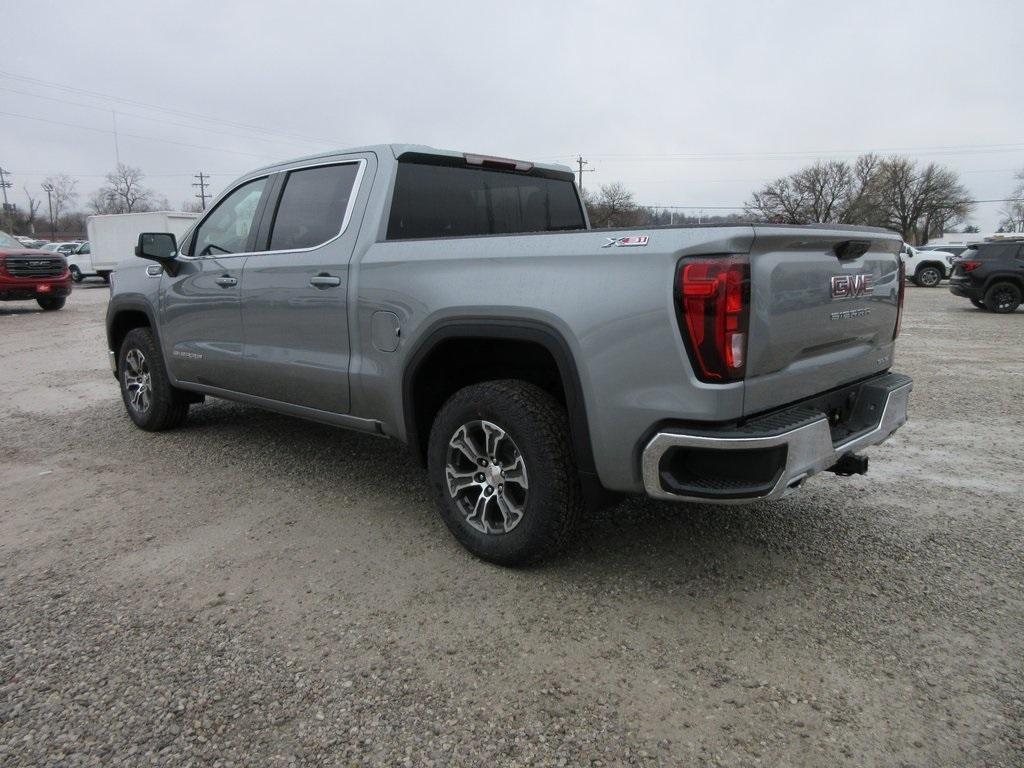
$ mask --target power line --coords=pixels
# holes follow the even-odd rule
[[[745,210],[748,206],[706,205],[687,205],[665,204],[638,204],[640,208],[675,210]],[[1024,202],[1024,198],[1004,198],[1002,199],[983,199],[962,201],[967,204],[995,203],[1000,202]]]
[[[142,140],[159,142],[193,148],[251,156],[265,160],[268,155],[205,145],[199,145],[151,136],[119,132],[117,135]],[[29,115],[0,111],[0,115],[41,122],[106,134],[114,134],[112,129],[104,129]]]
[[[142,115],[132,112],[126,112],[122,110],[117,112],[119,116],[154,122],[167,126],[181,127],[230,137],[236,140],[240,137],[237,130],[232,132],[220,131],[187,123],[170,121],[163,117],[157,117]],[[42,95],[7,87],[0,86],[0,90],[30,97],[78,107],[106,112],[108,108],[52,96]],[[291,146],[307,146],[313,142],[302,140],[283,139],[255,136],[244,136],[248,140],[267,142]]]
[[[337,142],[333,139],[328,139],[271,129],[261,126],[224,119],[198,113],[175,109],[81,88],[4,71],[0,71],[0,77],[7,78],[64,91],[134,106],[149,110],[213,122],[273,135],[287,136],[309,142],[334,146]]]

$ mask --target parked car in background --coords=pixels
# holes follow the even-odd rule
[[[169,232],[180,238],[191,226],[198,217],[198,213],[165,211],[103,215],[90,216],[87,221],[88,239],[90,247],[88,270],[80,272],[85,276],[95,274],[105,279],[126,260],[134,260],[134,251],[140,232]]]
[[[91,255],[91,244],[88,240],[78,246],[72,253],[67,256],[68,265],[72,279],[77,283],[82,282],[86,277],[99,276],[93,265]]]
[[[1024,292],[1024,237],[1016,239],[1005,238],[999,241],[979,243],[971,246],[962,253],[955,267],[950,283],[950,291],[955,295],[969,299],[976,307],[999,313],[1011,313],[1021,305]]]
[[[938,244],[938,245],[929,244],[921,246],[917,246],[916,251],[926,253],[940,252],[952,254],[954,261],[959,257],[961,253],[969,247],[969,244],[947,245]]]
[[[905,266],[907,277],[920,287],[937,287],[942,280],[948,278],[952,271],[954,257],[952,253],[936,250],[924,251],[904,242],[900,252],[900,256]]]
[[[58,310],[62,308],[72,288],[70,274],[64,257],[60,254],[25,247],[20,241],[4,232],[0,232],[0,301],[35,300],[43,310]]]
[[[735,504],[782,497],[822,470],[847,475],[868,471],[863,449],[888,439],[905,421],[912,380],[891,370],[905,289],[897,236],[883,229],[825,224],[798,226],[756,224],[591,230],[570,168],[405,145],[385,145],[296,160],[259,169],[233,182],[187,234],[145,233],[137,237],[139,259],[114,273],[106,325],[111,365],[129,416],[140,429],[157,431],[181,425],[191,405],[210,395],[401,440],[425,463],[441,516],[458,541],[482,558],[511,565],[550,553],[570,540],[586,503],[613,491],[684,502]]]
[[[44,245],[41,249],[48,252],[57,252],[67,256],[74,252],[82,243],[75,241],[70,241],[68,242],[51,242]]]

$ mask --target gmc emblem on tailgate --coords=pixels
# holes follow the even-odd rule
[[[874,288],[870,274],[855,274],[853,275],[840,275],[831,277],[831,299],[855,298],[872,293]]]

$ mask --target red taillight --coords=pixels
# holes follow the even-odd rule
[[[898,268],[898,297],[896,321],[893,337],[894,341],[901,331],[901,325],[904,303],[906,287],[906,267],[904,262],[900,258]]]
[[[749,318],[749,263],[744,257],[720,257],[684,260],[679,271],[679,290],[680,319],[696,375],[703,381],[722,382],[742,379],[745,371]]]
[[[972,260],[969,261],[961,261],[959,265],[965,273],[970,272],[982,266],[982,261]]]

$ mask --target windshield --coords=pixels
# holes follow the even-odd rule
[[[0,248],[7,248],[22,249],[26,247],[13,237],[4,232],[0,231]]]

